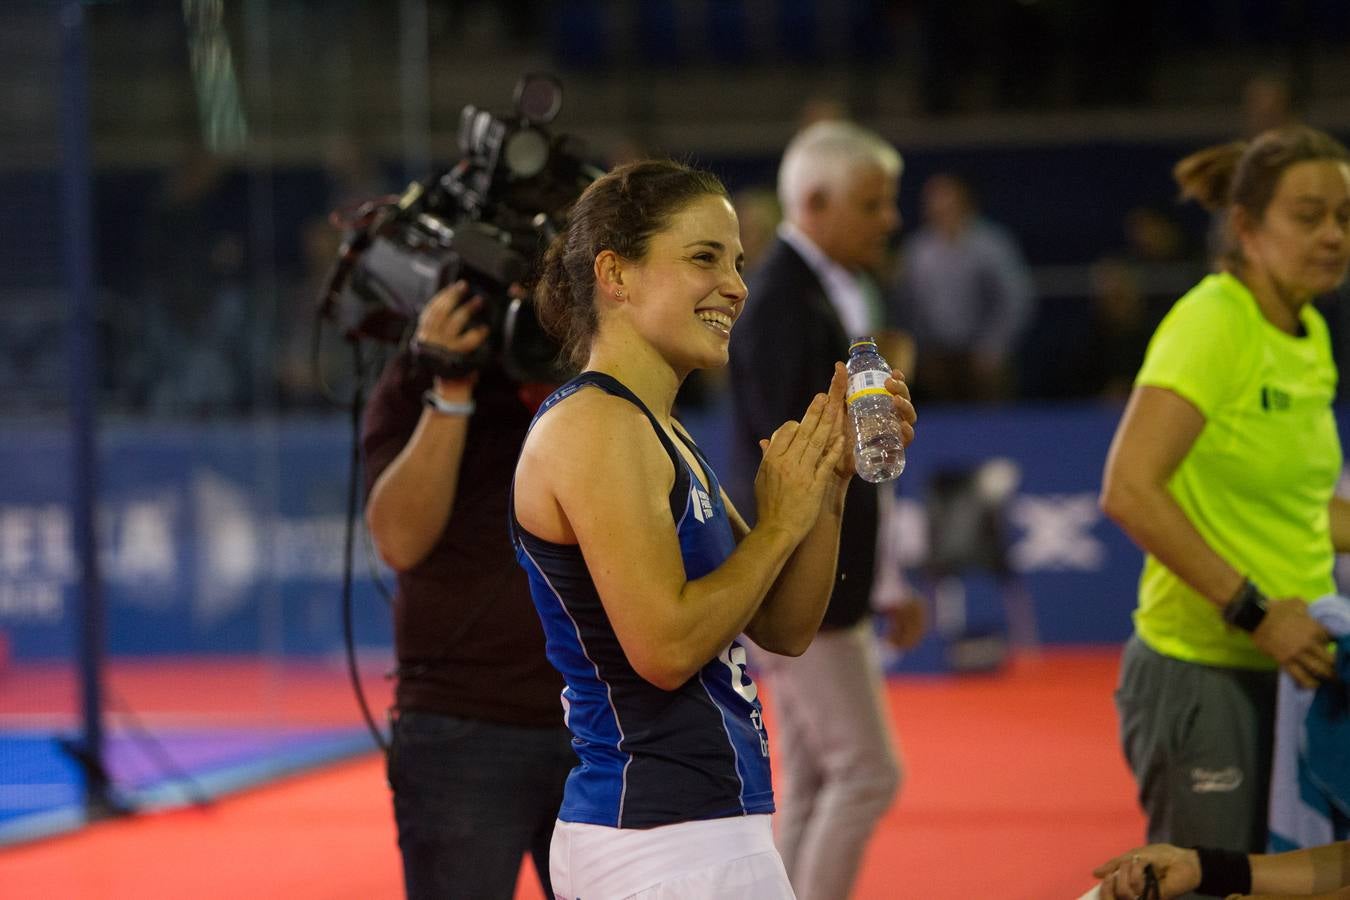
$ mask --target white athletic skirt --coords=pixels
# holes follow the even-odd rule
[[[583,823],[556,822],[550,849],[550,874],[556,900],[776,900],[795,900],[780,856],[773,843],[770,815],[759,814],[673,824],[647,829],[622,829]]]

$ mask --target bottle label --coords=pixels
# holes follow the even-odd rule
[[[884,386],[889,373],[879,370],[866,370],[849,376],[847,402],[851,404],[862,397],[870,395],[889,395],[889,391]]]

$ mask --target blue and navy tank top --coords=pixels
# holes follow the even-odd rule
[[[569,775],[559,819],[622,828],[646,828],[688,821],[773,812],[768,743],[756,686],[746,671],[745,649],[734,640],[676,691],[662,690],[636,674],[616,636],[578,546],[548,542],[523,530],[516,521],[513,502],[510,517],[517,557],[528,575],[533,600],[545,632],[547,658],[564,676],[563,711],[580,763]],[[537,411],[535,422],[563,399],[589,385],[630,401],[645,413],[673,463],[676,476],[670,499],[687,577],[692,581],[716,569],[734,550],[734,536],[715,476],[702,453],[690,443],[710,488],[706,490],[642,401],[612,376],[587,371],[555,391]]]

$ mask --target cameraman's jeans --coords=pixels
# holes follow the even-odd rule
[[[548,850],[567,775],[576,762],[565,727],[536,728],[478,721],[416,711],[404,711],[394,721],[388,764],[407,897],[411,900],[465,898],[472,900],[512,899],[523,855],[530,852],[547,898],[553,896],[548,877]]]

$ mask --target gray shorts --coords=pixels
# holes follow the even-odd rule
[[[1148,840],[1188,846],[1209,846],[1238,851],[1265,852],[1277,677],[1277,672],[1215,667],[1181,661],[1155,652],[1135,636],[1126,643],[1115,697],[1124,752],[1138,785],[1140,803],[1148,818]]]

